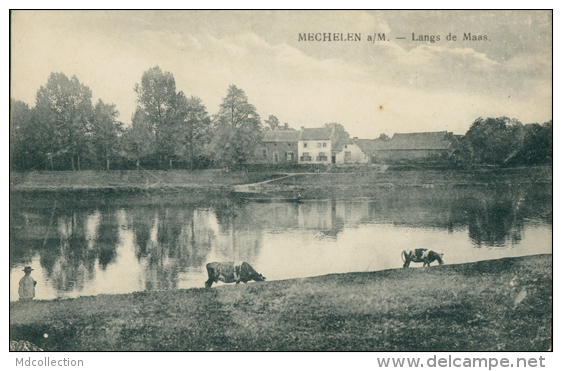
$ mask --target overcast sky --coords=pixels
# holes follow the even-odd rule
[[[13,11],[11,27],[11,97],[34,106],[36,91],[47,82],[50,72],[61,72],[70,77],[74,75],[93,91],[93,104],[99,99],[116,105],[122,122],[129,124],[136,105],[135,83],[140,83],[143,72],[156,65],[174,75],[178,91],[201,98],[210,114],[215,114],[230,85],[243,89],[264,120],[273,114],[294,128],[317,127],[329,122],[341,122],[352,136],[374,138],[383,133],[434,131],[448,130],[463,135],[476,118],[507,116],[525,123],[549,121],[552,117],[552,14],[548,11],[175,11]],[[361,41],[299,41],[299,33],[361,33]],[[412,41],[420,35],[440,35],[439,42]],[[486,36],[487,41],[462,41],[464,33]],[[374,33],[384,33],[387,41],[368,42],[367,36]],[[457,41],[446,41],[448,33],[457,36]]]

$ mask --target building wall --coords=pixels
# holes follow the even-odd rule
[[[341,152],[336,154],[336,164],[364,164],[369,162],[369,159],[356,144],[348,144],[344,146]]]
[[[298,140],[298,164],[331,164],[331,140]],[[321,156],[322,154],[322,158],[318,158]]]
[[[256,163],[269,164],[298,164],[298,149],[297,142],[265,142],[256,148],[255,159]]]

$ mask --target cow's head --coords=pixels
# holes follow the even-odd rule
[[[444,264],[443,257],[444,253],[439,253],[437,254],[437,258],[439,265],[440,265]]]
[[[262,274],[257,274],[254,279],[254,280],[258,282],[260,281],[264,281],[266,280],[266,276],[265,278]]]

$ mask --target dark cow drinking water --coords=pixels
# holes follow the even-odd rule
[[[442,257],[444,256],[441,252],[441,254],[437,253],[432,250],[422,248],[417,249],[413,250],[405,251],[407,250],[402,251],[402,259],[404,263],[403,267],[405,268],[409,267],[410,263],[414,262],[418,263],[423,262],[423,266],[430,266],[430,263],[437,260],[440,265],[444,264]]]
[[[245,262],[236,263],[234,262],[213,262],[207,264],[206,267],[208,275],[208,279],[205,283],[205,288],[210,288],[212,284],[221,281],[225,283],[231,283],[236,282],[236,284],[241,282],[246,283],[251,280],[258,281],[263,281],[267,279],[253,269],[251,265]]]

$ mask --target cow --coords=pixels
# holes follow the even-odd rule
[[[225,283],[231,283],[236,282],[237,285],[241,282],[246,283],[251,280],[258,281],[265,281],[267,277],[264,277],[256,271],[255,271],[251,265],[246,262],[211,262],[206,265],[208,275],[208,279],[205,283],[205,288],[210,288],[212,284],[221,281]]]
[[[423,267],[430,266],[430,263],[437,260],[440,266],[445,263],[442,258],[443,254],[436,253],[432,250],[421,248],[418,249],[413,250],[405,251],[407,250],[402,251],[402,259],[404,263],[403,267],[405,268],[409,267],[410,263],[414,262],[418,263],[423,262]]]

